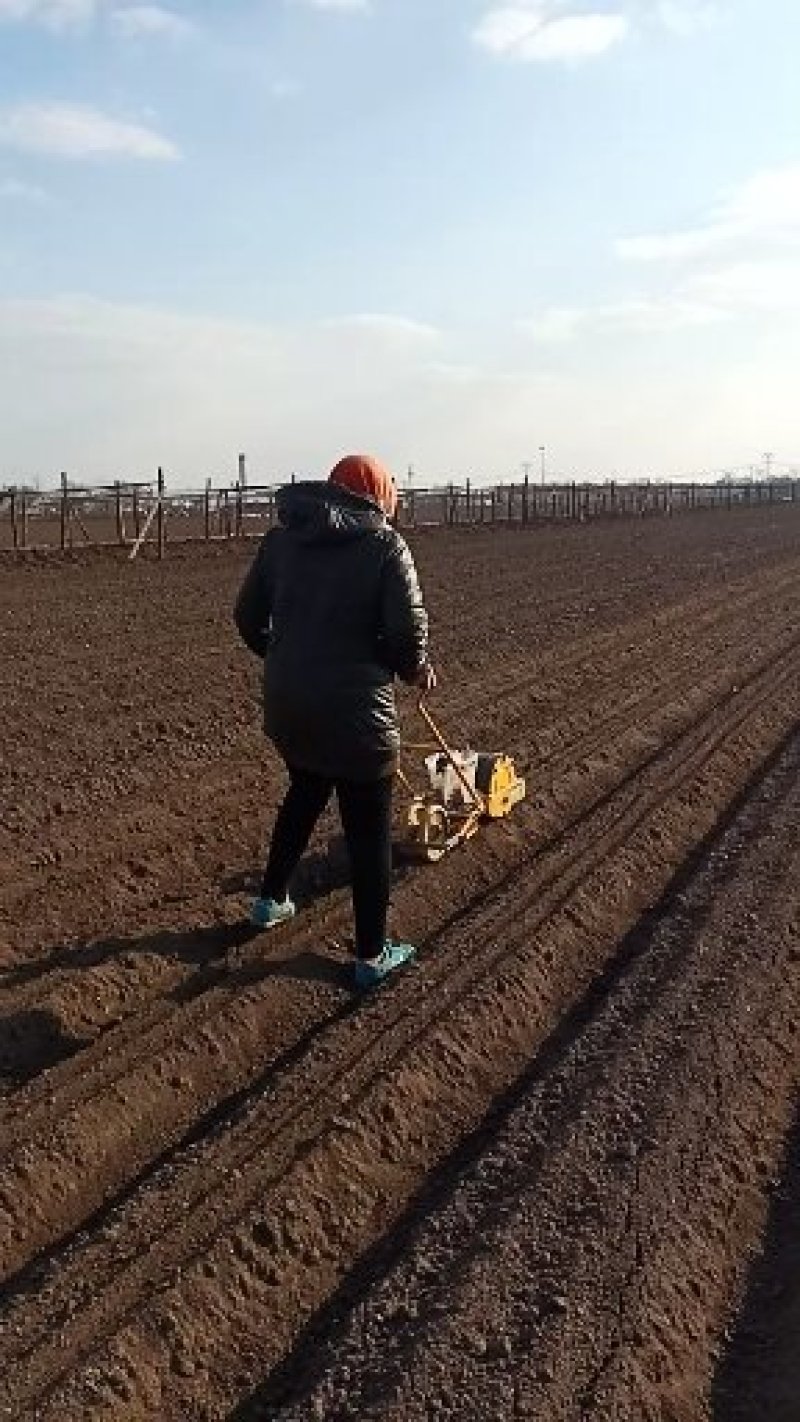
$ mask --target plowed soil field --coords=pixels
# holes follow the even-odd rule
[[[236,644],[229,608],[250,553],[213,545],[130,566],[109,552],[0,565],[0,1417],[68,1422],[354,1419],[618,1419],[622,1422],[796,1422],[800,1414],[799,1096],[800,1068],[800,509],[770,510],[534,531],[419,533],[414,546],[431,609],[441,683],[434,706],[457,742],[513,753],[530,786],[525,804],[438,866],[397,869],[393,928],[420,944],[419,964],[367,1001],[353,996],[346,971],[350,920],[345,864],[335,822],[323,823],[297,884],[302,914],[270,937],[246,928],[245,911],[283,779],[260,734],[258,668]],[[409,739],[419,739],[411,698],[403,697]]]

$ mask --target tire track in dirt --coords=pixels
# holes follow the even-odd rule
[[[341,1248],[349,1233],[364,1234],[364,1210],[371,1224],[377,1183],[393,1176],[407,1185],[411,1164],[424,1146],[425,1169],[448,1132],[460,1132],[471,1115],[464,1089],[465,1071],[478,1071],[479,1083],[469,1079],[473,1106],[498,1089],[516,1051],[518,1064],[526,1059],[531,1032],[541,1028],[542,983],[527,983],[526,997],[521,996],[524,979],[514,985],[513,1012],[507,1009],[512,986],[504,980],[501,1004],[471,997],[459,1015],[459,1032],[449,1019],[447,1045],[435,1039],[407,1047],[390,1083],[383,1075],[366,1102],[358,1102],[356,1135],[346,1132],[346,1147],[334,1138],[307,1144],[308,1159],[298,1161],[292,1179],[270,1194],[272,1212],[265,1222],[260,1204],[248,1222],[239,1217],[207,1255],[202,1254],[154,1311],[170,1340],[155,1339],[152,1324],[134,1320],[122,1331],[106,1360],[117,1370],[122,1358],[160,1355],[157,1390],[147,1404],[161,1417],[184,1417],[200,1396],[210,1398],[203,1415],[220,1417],[229,1400],[230,1379],[259,1322],[263,1349],[265,1328],[277,1347],[275,1301],[288,1296],[300,1314],[308,1303],[310,1261],[330,1274],[331,1229]],[[116,1386],[114,1412],[89,1409],[80,1416],[136,1416],[144,1395],[126,1386],[127,1401],[121,1406]],[[652,855],[651,838],[639,835],[637,855],[627,845],[622,862],[642,874]],[[337,1201],[345,1201],[344,1216],[331,1221],[327,1189],[320,1200],[320,1158],[326,1162],[325,1181]],[[584,913],[590,917],[609,865],[586,886]],[[572,914],[561,914],[560,932],[563,947],[576,937]],[[198,1357],[196,1378],[185,1383],[185,1352]],[[270,1323],[257,1310],[265,1292],[271,1296]],[[565,1002],[550,995],[546,1005],[558,1015]],[[490,1054],[502,1042],[505,1055],[501,1068]],[[296,1224],[299,1198],[306,1202],[302,1228]],[[529,1024],[524,1047],[518,1025],[523,1018]],[[360,1197],[354,1219],[348,1189]],[[65,1399],[57,1394],[52,1415],[56,1416]],[[86,1369],[86,1382],[98,1377],[94,1365]],[[483,1044],[484,1060],[475,1052],[475,1038]],[[289,1221],[278,1228],[279,1242],[275,1243],[275,1220]],[[328,1173],[336,1161],[338,1176],[333,1183]],[[417,1114],[408,1114],[410,1089]],[[607,937],[602,946],[608,953],[614,940]],[[92,1409],[99,1406],[92,1382]],[[712,785],[699,784],[706,797]],[[595,915],[593,939],[600,927]],[[140,1371],[137,1388],[146,1380]],[[145,1374],[153,1381],[149,1362]]]
[[[68,1064],[57,1078],[52,1074],[38,1083],[19,1099],[13,1099],[8,1110],[2,1117],[6,1141],[13,1137],[14,1121],[19,1118],[24,1129],[32,1125],[31,1116],[38,1096],[41,1104],[51,1111],[55,1086],[59,1088],[59,1101],[69,1100],[67,1086],[71,1078],[76,1089],[88,1095],[94,1090],[91,1074],[94,1064],[91,1053],[87,1052],[80,1059]],[[214,967],[205,972],[183,999],[191,1004],[192,1011],[203,1012],[208,1004],[201,998],[204,990],[224,978],[225,968]],[[293,938],[300,943],[307,935],[307,920],[291,928],[282,942],[290,944]],[[164,1019],[168,1019],[172,1004],[158,1004],[156,1027]],[[122,1044],[118,1036],[114,1041],[107,1039],[102,1042],[103,1054],[119,1049]],[[551,767],[556,778],[560,773],[566,774],[574,748],[561,764]],[[328,904],[318,911],[320,920],[330,917],[333,912]],[[642,727],[644,744],[649,746],[652,734],[649,727]],[[127,1044],[130,1052],[137,1051],[136,1038],[132,1037]],[[591,749],[591,744],[583,744],[584,753]],[[125,1069],[129,1064],[126,1059],[119,1064]],[[706,703],[705,709],[715,704],[712,699]],[[145,1024],[139,1022],[136,1031],[141,1031]],[[777,653],[778,658],[784,654],[782,650]]]
[[[105,848],[101,824],[82,849],[69,816],[47,825],[47,855],[63,854],[64,864],[48,873],[48,913],[74,919],[84,898],[96,898],[98,884],[118,887],[120,899],[130,894],[132,876],[149,869],[140,886],[147,889],[154,874],[152,889],[142,897],[137,888],[136,917],[144,922],[155,913],[163,929],[183,927],[190,904],[182,894],[168,913],[159,879],[182,880],[189,886],[197,876],[192,858],[224,857],[223,839],[210,841],[188,855],[177,849],[187,838],[187,826],[207,821],[210,806],[234,795],[238,803],[251,806],[256,841],[260,843],[263,813],[274,802],[275,792],[254,786],[252,769],[244,769],[229,748],[218,765],[216,753],[201,775],[178,769],[177,794],[160,803],[157,815],[135,789],[112,804],[113,828]],[[670,632],[688,651],[720,618],[739,619],[740,628],[749,610],[754,617],[778,615],[782,598],[791,598],[793,589],[784,567],[766,570],[761,593],[751,577],[733,581],[721,599],[717,590],[693,593],[679,603],[600,634],[584,634],[575,644],[551,648],[531,667],[517,663],[524,675],[514,679],[513,666],[504,666],[504,674],[491,693],[482,688],[482,674],[467,673],[464,687],[455,692],[444,686],[437,704],[456,728],[463,715],[471,717],[476,737],[495,730],[507,735],[533,714],[555,729],[549,738],[537,732],[543,756],[556,749],[562,723],[571,717],[573,694],[580,694],[580,664],[574,682],[567,675],[578,663],[587,667],[600,695],[613,690],[612,658],[618,656],[621,676],[634,666],[645,676],[648,650]],[[42,870],[32,871],[9,842],[5,869],[15,885],[6,910],[21,924],[35,923],[40,913]],[[106,1027],[113,1012],[130,1007],[130,974],[113,983],[109,967],[98,976],[97,1026]],[[91,1018],[91,998],[79,1006],[70,1002],[67,1014],[77,1019],[77,1035],[86,1035],[85,1013]],[[253,727],[253,764],[263,758]],[[206,887],[201,915],[215,908]],[[514,715],[497,720],[498,707],[514,708]],[[123,836],[128,854],[120,863],[119,838]],[[231,827],[222,827],[231,851]],[[453,636],[442,638],[444,652]]]
[[[103,1031],[117,1019],[135,1014],[138,1003],[168,992],[183,981],[190,990],[191,975],[187,981],[185,966],[160,958],[155,971],[150,952],[141,953],[139,963],[131,963],[129,953],[120,969],[108,961],[108,951],[100,951],[101,962],[97,968],[92,968],[92,945],[66,956],[77,959],[79,965],[71,970],[53,963],[43,988],[39,979],[45,966],[32,965],[7,975],[12,981],[33,971],[38,980],[0,997],[0,1007],[7,1021],[11,1015],[35,1011],[50,1014],[62,1031],[80,1039],[94,1020]],[[569,756],[584,758],[603,747],[606,740],[635,715],[647,715],[652,706],[658,704],[660,690],[666,691],[675,672],[671,669],[657,678],[654,691],[637,689],[633,694],[621,698],[615,677],[609,704],[594,687],[592,719],[593,737],[579,732],[564,746],[565,732],[575,725],[575,712],[562,720],[558,734],[560,754],[547,765],[549,779],[557,776]],[[680,664],[681,677],[691,681],[699,664],[695,657],[693,667]],[[227,936],[224,931],[211,933],[207,951],[211,954],[217,937],[223,945]],[[141,995],[135,992],[136,967],[142,969]],[[195,976],[199,983],[209,973],[202,968]],[[545,767],[541,761],[531,769],[534,776]],[[529,717],[530,709],[526,705],[522,714]]]
[[[225,982],[225,969],[212,969],[184,1004],[158,1003],[151,1022],[132,1022],[128,1031],[101,1039],[96,1050],[71,1059],[60,1072],[42,1077],[37,1089],[13,1099],[3,1118],[6,1152],[12,1152],[10,1161],[0,1173],[0,1209],[15,1197],[14,1176],[23,1173],[19,1198],[25,1200],[24,1227],[13,1219],[13,1205],[7,1205],[6,1246],[0,1252],[4,1275],[22,1266],[27,1256],[46,1246],[100,1206],[105,1198],[181,1139],[199,1112],[239,1092],[244,1084],[261,1080],[264,1061],[279,1060],[305,1037],[316,1005],[311,991],[279,995],[275,1011],[268,1011],[275,994],[275,980],[243,994],[248,969],[243,977]],[[66,1164],[79,1179],[78,1160],[85,1155],[87,1139],[94,1143],[93,1200],[84,1191],[64,1194],[62,1180]],[[552,825],[564,824],[561,804],[590,805],[599,787],[583,784],[580,771],[577,786],[556,796]],[[326,917],[346,914],[345,904],[320,908],[316,924],[297,924],[283,945],[303,944],[312,929],[321,934]],[[324,998],[321,1031],[328,1016],[334,1024],[348,995],[345,987],[332,984]],[[638,732],[640,757],[662,742],[644,727]],[[709,701],[707,689],[696,688],[695,710]],[[32,1158],[29,1144],[42,1134],[43,1143]],[[606,779],[613,784],[617,769],[612,757]],[[473,905],[469,897],[457,912],[469,913]],[[683,708],[677,724],[682,730],[688,715]],[[626,747],[620,762],[631,760],[631,747]],[[430,911],[426,909],[427,937],[431,936]],[[518,864],[527,859],[514,844]]]
[[[474,962],[474,938],[484,939],[504,926],[508,930],[509,909],[490,905],[482,918],[478,913],[462,926],[461,964],[449,962],[449,993],[436,1000],[432,1015],[417,1012],[411,1036],[403,1022],[403,1009],[389,1025],[385,1019],[394,1004],[399,1005],[404,997],[416,1000],[410,982],[398,985],[398,993],[369,1009],[363,1009],[350,1035],[356,1038],[348,1075],[342,1076],[343,1063],[336,1062],[333,1080],[339,1083],[333,1096],[340,1097],[343,1081],[349,1097],[353,1097],[357,1080],[364,1091],[380,1094],[375,1082],[385,1082],[387,1068],[401,1056],[404,1060],[418,1052],[429,1057],[436,1056],[436,1036],[425,1030],[442,1026],[438,1019],[447,1017],[452,1042],[453,1036],[452,1013],[464,1015],[465,995],[491,971],[502,967],[505,1009],[497,1020],[497,1002],[492,1002],[493,1020],[486,1024],[489,1044],[498,1040],[498,1032],[505,1045],[509,1068],[525,1037],[525,1050],[529,1049],[531,1031],[541,1030],[541,1007],[529,1015],[519,1012],[524,998],[535,1009],[540,989],[541,946],[530,948],[530,934],[539,933],[546,924],[552,925],[561,916],[561,932],[575,933],[575,911],[571,901],[579,897],[583,902],[582,914],[597,915],[598,905],[584,883],[588,873],[590,886],[610,855],[620,855],[630,866],[638,836],[638,853],[657,879],[669,870],[669,863],[685,844],[670,844],[659,831],[658,819],[665,816],[665,796],[672,815],[696,827],[697,817],[714,816],[729,785],[724,775],[720,785],[707,768],[715,755],[726,763],[728,779],[741,774],[742,763],[750,766],[759,753],[759,740],[768,739],[782,723],[797,694],[797,659],[783,656],[780,667],[765,671],[729,703],[727,716],[724,709],[711,714],[677,740],[665,755],[652,754],[650,769],[606,797],[608,803],[591,816],[583,836],[573,833],[573,853],[562,852],[568,861],[559,874],[551,875],[550,899],[544,904],[543,884],[532,882],[528,898],[538,897],[540,901],[535,921],[520,910],[519,884],[505,886],[510,908],[513,903],[515,932],[488,956],[479,954],[479,963]],[[233,1191],[229,1190],[223,1208],[216,1200],[182,1221],[172,1238],[156,1248],[152,1241],[146,1261],[140,1257],[127,1272],[127,1280],[116,1280],[116,1301],[123,1313],[134,1305],[137,1292],[140,1296],[145,1282],[140,1278],[131,1298],[131,1275],[154,1270],[162,1277],[169,1269],[169,1257],[186,1257],[187,1251],[204,1250],[226,1220],[229,1229],[275,1179],[276,1135],[276,1100],[274,1095],[255,1109],[267,1119],[258,1131],[250,1125],[245,1128],[250,1137],[244,1156],[236,1154],[236,1169],[242,1171],[248,1163],[253,1169]],[[332,1082],[329,1060],[324,1050],[320,1052],[324,1104],[321,1116],[312,1114],[302,1125],[303,1107],[294,1122],[289,1116],[286,1158],[296,1174],[302,1174],[305,1154],[323,1150],[332,1130],[330,1101]],[[108,1328],[110,1299],[104,1295],[93,1308],[82,1308],[78,1325],[71,1321],[67,1332],[73,1335],[73,1346],[64,1345],[67,1356],[73,1356],[79,1333],[84,1336],[84,1346],[97,1340],[99,1323],[98,1306]],[[293,1090],[307,1096],[309,1073],[314,1071],[314,1061],[305,1061],[301,1082],[290,1075],[284,1085],[290,1101]],[[443,971],[439,958],[426,959],[422,971],[428,986],[441,982]],[[647,876],[643,875],[639,885],[628,871],[622,896],[632,896],[638,902],[646,890]],[[374,1048],[364,1045],[363,1017],[375,1015],[380,1034],[373,1035]],[[256,1164],[255,1158],[270,1141],[272,1168],[266,1177]],[[572,965],[580,985],[587,970],[595,972],[603,960]],[[474,1004],[461,1031],[469,1024],[469,1038],[484,1015]],[[485,1081],[483,1074],[472,1086],[481,1100],[498,1083]],[[509,990],[509,959],[515,956],[520,976],[513,993]],[[705,808],[698,808],[694,796],[688,797],[688,785],[707,791]],[[38,1374],[40,1388],[45,1380],[40,1368],[45,1360],[41,1349],[32,1362],[32,1374]],[[430,1105],[447,1115],[447,1101],[437,1101],[435,1092]],[[229,1132],[218,1144],[229,1151],[235,1132]],[[652,866],[654,843],[660,846],[662,863]],[[637,780],[648,777],[654,782],[646,793]],[[611,900],[612,917],[619,915],[622,904]],[[608,953],[610,940],[606,931],[601,950]],[[549,1008],[557,1011],[562,1002],[548,999]],[[491,1075],[492,1068],[485,1062],[482,1071]],[[447,941],[446,949],[452,958],[453,944]],[[594,861],[590,849],[596,840],[597,844]],[[61,1368],[68,1365],[66,1357],[61,1353]],[[576,989],[574,975],[568,991]],[[460,979],[454,991],[453,977]],[[456,951],[458,955],[458,932],[456,928]],[[189,1222],[191,1242],[186,1238]],[[341,1038],[348,1025],[337,1033]],[[146,1288],[154,1286],[152,1276]],[[229,1156],[227,1178],[231,1175]],[[206,1216],[205,1226],[199,1216]],[[591,825],[592,818],[601,822]],[[163,1213],[160,1201],[159,1218]]]
[[[564,710],[565,699],[561,688],[571,671],[581,674],[585,665],[592,664],[593,692],[612,687],[616,676],[636,664],[651,672],[653,641],[669,638],[670,653],[694,656],[700,639],[717,632],[720,641],[725,631],[740,629],[747,616],[758,618],[769,608],[773,619],[781,617],[786,607],[792,607],[796,598],[796,567],[778,567],[756,579],[749,575],[730,581],[722,598],[718,589],[696,589],[676,602],[655,609],[598,632],[590,630],[565,645],[555,644],[540,653],[532,667],[530,656],[505,657],[503,663],[503,677],[499,684],[489,689],[480,674],[453,696],[453,703],[471,713],[491,711],[521,695],[527,699],[534,688],[546,688],[545,706],[553,710]]]
[[[121,1017],[134,1016],[140,999],[129,996],[123,1013],[117,992],[111,991],[113,1007],[109,1008],[107,980],[110,972],[104,952],[102,964],[94,973],[91,967],[92,947],[75,953],[79,966],[72,969],[56,967],[47,977],[44,989],[39,981],[0,997],[0,1009],[7,1021],[12,1014],[48,1012],[66,1029],[76,1030],[75,1014],[80,1012],[80,1025],[85,1028],[88,1013],[86,1004],[95,996],[100,1000],[96,1015],[107,1028],[109,1012],[117,1011]],[[595,705],[588,732],[576,734],[563,745],[559,754],[532,767],[534,779],[546,769],[550,786],[573,765],[599,753],[608,753],[612,738],[626,732],[635,718],[641,721],[663,705],[664,699],[674,699],[676,690],[666,675],[657,679],[655,688],[624,697],[615,695],[610,709]],[[145,1008],[151,998],[168,997],[179,988],[183,999],[198,995],[219,980],[219,965],[212,962],[187,975],[179,963],[160,962],[155,983],[150,953],[144,953],[142,993]],[[0,1111],[4,1139],[7,1145],[12,1141],[14,1118],[22,1114],[28,1119],[38,1096],[49,1106],[56,1083],[48,1079],[29,1087],[22,1098],[10,1100]],[[110,1040],[101,1047],[84,1052],[71,1070],[85,1090],[98,1056],[104,1056],[113,1048]],[[207,931],[209,958],[235,943],[237,932],[234,926]],[[163,1021],[168,1005],[156,999],[148,1013],[139,1013],[137,1030],[147,1033],[150,1021]],[[681,681],[691,687],[697,674],[697,666],[680,666]],[[69,1067],[60,1074],[58,1084],[62,1091],[70,1071]],[[76,1008],[59,1012],[57,1005],[65,1000]],[[113,1040],[114,1051],[122,1047],[121,1035],[118,1031]],[[718,689],[706,681],[710,700]],[[338,895],[337,907],[344,915],[343,896]],[[128,960],[123,968],[127,977],[133,969]],[[304,926],[310,921],[306,912]],[[566,728],[574,724],[574,716]]]
[[[0,569],[9,615],[3,627],[3,645],[13,674],[5,678],[11,735],[18,749],[8,777],[8,798],[0,793],[0,859],[25,842],[2,838],[7,811],[22,813],[20,828],[49,835],[53,799],[62,800],[65,816],[95,824],[103,794],[107,798],[109,839],[125,850],[116,831],[116,802],[134,792],[142,765],[141,789],[162,788],[163,768],[181,762],[187,746],[201,750],[201,767],[231,731],[234,746],[252,715],[242,705],[256,694],[256,679],[234,648],[227,609],[249,553],[229,548],[187,550],[168,565],[140,565],[123,570],[114,558],[81,558],[48,566],[41,562]],[[771,571],[795,556],[793,510],[667,524],[538,531],[522,536],[472,531],[419,538],[419,553],[446,660],[480,677],[487,653],[458,635],[466,617],[478,640],[484,627],[498,655],[508,660],[556,640],[567,646],[576,633],[599,632],[645,607],[652,596],[672,602],[699,584],[723,590],[730,581]],[[165,718],[151,758],[141,762],[157,718]],[[141,721],[147,736],[131,762],[128,758]],[[124,657],[116,658],[115,628],[125,629]],[[170,605],[170,618],[151,618],[151,609]],[[53,644],[71,649],[68,661],[53,655]],[[193,648],[189,661],[179,655],[183,640]],[[516,615],[510,623],[505,608],[514,605]],[[25,928],[16,913],[14,931]]]
[[[690,684],[708,665],[699,636],[714,636],[726,648],[726,666],[730,664],[734,630],[742,639],[742,674],[758,652],[748,645],[747,618],[760,616],[768,609],[773,617],[781,615],[781,596],[795,591],[779,579],[766,593],[740,590],[735,602],[688,609],[670,609],[658,618],[661,634],[669,637],[668,656],[652,668],[651,643],[626,627],[621,634],[629,654],[619,653],[620,632],[613,633],[616,657],[612,658],[612,633],[604,661],[613,669],[598,674],[592,661],[590,678],[586,667],[587,649],[583,644],[567,659],[575,670],[574,682],[550,678],[561,688],[554,699],[570,710],[560,718],[553,707],[550,722],[542,718],[537,725],[537,739],[545,744],[546,758],[521,763],[535,782],[546,770],[548,782],[558,778],[571,759],[578,762],[606,752],[608,740],[628,727],[634,719],[648,716],[663,698],[675,695],[676,663],[681,682]],[[31,1014],[42,1014],[44,1032],[61,1036],[65,1056],[129,1017],[141,1021],[143,1033],[148,1031],[148,1014],[136,1015],[151,1002],[153,1017],[164,1017],[160,999],[180,989],[191,996],[217,980],[213,963],[191,971],[184,962],[148,951],[134,955],[121,944],[123,961],[119,964],[103,949],[100,964],[93,969],[91,944],[64,956],[76,958],[80,966],[71,969],[55,963],[44,979],[25,984],[28,971],[40,972],[35,965],[8,973],[6,979],[22,978],[23,986],[0,994],[0,1012],[6,1022],[16,1015],[30,1033]],[[212,959],[236,939],[234,925],[197,934],[197,954]],[[531,705],[514,686],[514,715],[501,716],[501,740],[530,721]],[[591,682],[592,705],[583,712],[571,697],[572,685],[577,695]],[[627,694],[624,678],[637,672],[644,683]],[[92,1070],[92,1057],[84,1053],[79,1057],[81,1075]],[[0,1110],[8,1137],[14,1108],[7,1114]],[[33,1096],[29,1091],[20,1106],[27,1112],[32,1108]],[[525,684],[529,691],[541,681],[538,672]],[[46,1100],[52,1096],[51,1087],[45,1086]],[[30,1050],[21,1042],[20,1053]]]
[[[793,743],[662,907],[656,923],[634,937],[624,970],[605,981],[589,1013],[567,1021],[473,1143],[468,1163],[457,1162],[418,1207],[419,1228],[397,1232],[392,1253],[374,1261],[374,1283],[359,1270],[280,1368],[235,1415],[235,1422],[278,1415],[287,1422],[471,1417],[654,1419],[708,1416],[716,1347],[763,1216],[765,1184],[777,1161],[800,1075],[798,1032],[800,941],[797,935],[800,740]]]

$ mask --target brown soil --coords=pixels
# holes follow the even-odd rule
[[[729,823],[675,882],[656,913],[631,934],[591,992],[544,1043],[511,1092],[495,1105],[482,1127],[419,1198],[371,1261],[372,1280],[351,1278],[237,1419],[278,1415],[288,1419],[546,1418],[691,1419],[797,1418],[800,1395],[796,1218],[791,1222],[792,1186],[779,1194],[768,1246],[732,1345],[717,1365],[717,1343],[763,1221],[763,1183],[772,1173],[800,1075],[800,1054],[794,1049],[800,1001],[800,736]]]
[[[224,546],[175,551],[168,562],[130,565],[110,554],[0,566],[0,684],[6,719],[0,790],[0,1209],[0,1416],[69,1419],[286,1417],[731,1419],[797,1414],[740,1410],[765,1357],[791,1394],[791,1289],[783,1329],[764,1324],[793,1174],[768,1212],[797,1101],[799,711],[800,689],[800,512],[781,510],[546,531],[418,535],[416,547],[436,626],[441,718],[457,737],[514,753],[531,790],[519,812],[434,869],[398,872],[394,927],[420,944],[420,965],[366,1004],[354,1001],[344,969],[350,916],[335,826],[323,825],[299,885],[306,912],[270,940],[243,927],[243,907],[282,780],[260,737],[257,669],[235,645],[228,609],[247,554]],[[764,1234],[768,1250],[751,1279],[746,1264]]]

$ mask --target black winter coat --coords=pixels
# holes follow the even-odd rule
[[[242,586],[234,612],[237,629],[250,650],[264,659],[265,730],[288,765],[338,779],[371,780],[393,773],[400,741],[393,682],[396,676],[412,682],[427,660],[428,624],[414,564],[405,541],[387,522],[382,512],[367,500],[325,483],[302,483],[285,487],[278,495],[279,526],[267,533]]]

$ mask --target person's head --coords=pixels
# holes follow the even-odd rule
[[[387,469],[376,459],[368,455],[354,454],[341,459],[332,470],[329,476],[329,482],[371,502],[380,508],[389,519],[394,519],[397,509],[398,496],[394,479]]]

